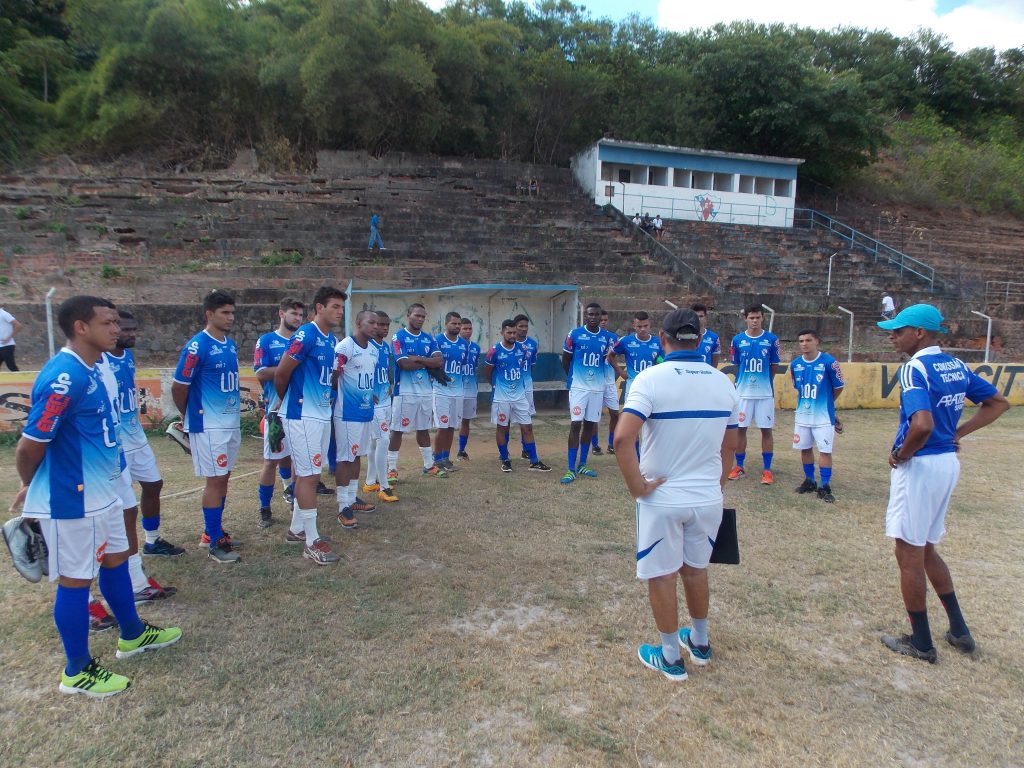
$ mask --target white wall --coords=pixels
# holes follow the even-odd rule
[[[571,169],[574,176],[582,188],[593,196],[602,205],[607,204],[607,199],[600,200],[598,196],[603,196],[604,189],[600,179],[600,173],[598,159],[598,147],[596,144],[571,158]]]
[[[649,213],[652,217],[659,214],[665,219],[786,227],[792,226],[795,198],[710,190],[694,188],[668,187],[618,183],[612,202],[615,207],[630,216],[636,212]],[[602,186],[593,197],[595,203],[603,205],[609,202]]]

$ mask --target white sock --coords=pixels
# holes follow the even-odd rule
[[[671,633],[661,633],[662,643],[662,653],[667,663],[672,664],[680,660],[681,656],[678,634],[676,631]]]
[[[348,495],[351,500],[349,504],[355,503],[358,494],[359,484],[358,478],[349,482],[348,489]]]
[[[344,507],[349,506],[346,502],[348,488],[337,483],[336,492],[336,499],[338,506],[340,512]]]
[[[298,507],[297,501],[293,505],[291,524],[289,528],[290,532],[298,534],[304,530],[304,522],[302,512]]]
[[[375,440],[371,439],[370,447],[367,456],[367,464],[365,485],[372,485],[378,481],[377,474],[376,447],[380,441],[379,439]]]
[[[429,469],[434,465],[432,447],[419,447],[422,457],[424,469]]]
[[[387,450],[387,466],[388,470],[397,470],[397,465],[399,457],[399,451],[395,451]]]
[[[390,486],[389,485],[385,468],[388,462],[388,455],[387,444],[385,440],[381,439],[377,441],[375,450],[376,456],[377,477],[376,478],[382,489]]]
[[[131,578],[133,592],[138,592],[150,585],[143,571],[142,562],[142,558],[140,554],[135,554],[130,556],[128,561],[129,571]]]
[[[319,537],[317,526],[317,508],[300,510],[305,536],[307,546],[312,546]]]
[[[157,540],[159,536],[159,530],[152,530],[152,531],[144,529],[145,539],[146,544],[154,544]]]

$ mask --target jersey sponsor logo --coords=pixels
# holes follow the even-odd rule
[[[358,450],[359,448],[358,444],[353,444],[351,447],[351,452],[354,457],[358,454]]]
[[[573,409],[573,415],[579,415],[582,413],[582,409],[578,406],[574,406]]]
[[[943,396],[937,401],[936,405],[939,407],[952,407],[958,410],[963,410],[966,394],[961,392],[962,393],[948,394]]]
[[[499,413],[498,415],[498,419],[499,423],[503,423],[507,420],[507,416],[503,413]]]
[[[386,421],[380,423],[380,428],[381,432],[388,432],[389,429],[388,424]]]
[[[96,559],[96,562],[102,564],[102,562],[106,552],[107,544],[105,541],[101,546],[97,548],[95,555]]]
[[[288,349],[288,354],[294,356],[300,354],[303,346],[303,342],[305,335],[305,331],[298,331],[292,338],[291,343]]]
[[[216,457],[215,461],[218,467],[223,469],[227,467],[228,461],[227,455],[222,453]]]
[[[401,421],[403,427],[408,427],[410,423],[410,419],[407,417],[403,417]]]
[[[317,453],[312,458],[312,466],[319,469],[322,465],[322,459],[321,454]]]
[[[44,407],[43,412],[36,426],[40,432],[52,432],[55,426],[58,417],[62,415],[72,401],[68,395],[55,392],[48,397]]]
[[[446,415],[442,415],[439,420],[443,424],[448,424],[449,422],[449,417]]]
[[[212,345],[209,351],[209,356],[218,356],[224,353],[224,349],[220,346]]]
[[[198,350],[193,351],[193,347],[197,346],[194,342],[190,347],[184,363],[182,374],[183,378],[191,378],[199,361]]]
[[[794,434],[793,437],[793,441],[794,445],[799,444],[800,440],[800,438],[798,434]]]

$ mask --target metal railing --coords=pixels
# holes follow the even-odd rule
[[[1005,310],[1011,302],[1020,303],[1024,303],[1024,282],[1006,281],[986,281],[985,286],[985,299],[986,305],[991,305],[1001,301]]]
[[[610,203],[630,217],[634,211],[652,216],[659,215],[667,219],[713,222],[723,224],[737,224],[755,226],[769,226],[784,227],[792,224],[794,208],[773,203],[748,204],[723,201],[712,201],[706,212],[696,198],[708,196],[711,201],[716,193],[693,190],[696,194],[688,198],[649,195],[621,192],[617,189],[614,197],[622,204]]]

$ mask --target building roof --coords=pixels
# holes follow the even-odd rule
[[[731,159],[766,162],[796,166],[804,163],[805,159],[780,157],[743,153],[738,153],[647,143],[603,138],[597,141],[597,145],[650,151],[651,150],[686,155],[696,155],[710,158]]]

